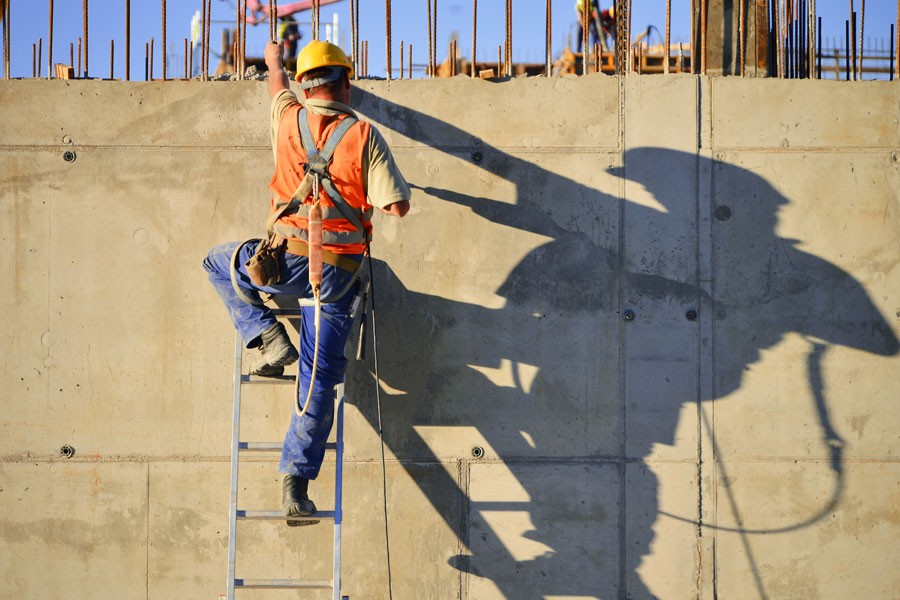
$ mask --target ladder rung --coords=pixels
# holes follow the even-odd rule
[[[280,452],[283,446],[282,442],[239,442],[239,450],[243,451],[254,452],[276,451]],[[330,442],[325,444],[325,449],[332,451],[336,450],[336,443]]]
[[[326,589],[330,590],[334,587],[332,580],[311,580],[289,579],[235,579],[235,588],[242,588],[269,589]]]
[[[289,317],[294,317],[298,318],[302,316],[302,312],[298,304],[298,306],[294,308],[274,308],[270,309],[272,314],[276,316]]]
[[[326,520],[335,518],[334,511],[317,511],[314,515],[299,517],[286,517],[281,510],[236,510],[236,519],[241,520],[289,520],[293,521]]]
[[[243,374],[241,376],[241,383],[245,385],[282,385],[289,384],[293,385],[295,382],[295,376],[290,375],[272,376],[258,376]]]

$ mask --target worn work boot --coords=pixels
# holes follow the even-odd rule
[[[307,519],[303,520],[291,520],[290,517],[307,517],[316,513],[317,509],[314,504],[308,497],[308,486],[309,480],[293,475],[285,475],[283,482],[283,514],[288,518],[287,522],[288,526],[300,526],[318,523],[320,521]]]
[[[263,376],[279,376],[283,374],[284,367],[298,361],[299,355],[296,349],[292,344],[281,321],[276,323],[260,335],[260,342],[259,349],[261,357],[250,369],[249,374]]]

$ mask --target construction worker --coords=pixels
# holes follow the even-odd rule
[[[276,375],[299,358],[298,407],[306,403],[305,413],[295,409],[283,446],[279,470],[283,474],[283,511],[286,517],[307,517],[317,511],[308,494],[308,482],[318,476],[333,419],[335,386],[342,381],[347,364],[343,351],[353,322],[350,315],[356,271],[368,249],[373,207],[390,216],[402,217],[408,212],[411,193],[383,137],[371,124],[360,121],[350,106],[352,66],[341,48],[327,42],[311,41],[297,57],[297,79],[305,97],[301,102],[290,88],[283,62],[283,42],[270,42],[265,49],[265,60],[269,70],[268,87],[271,97],[271,137],[276,169],[271,181],[270,222],[274,231],[268,246],[276,251],[279,273],[277,282],[263,285],[253,283],[247,264],[258,248],[256,243],[232,243],[213,247],[204,263],[209,279],[224,303],[247,348],[256,348],[260,355],[249,374]],[[341,132],[321,182],[322,234],[323,255],[321,297],[330,301],[321,305],[321,317],[317,325],[313,307],[303,306],[298,354],[283,326],[264,305],[246,303],[259,299],[259,292],[311,297],[314,289],[309,282],[309,236],[314,233],[306,218],[313,212],[311,195],[300,192],[327,151],[323,147],[337,130]],[[313,379],[317,328],[319,336],[315,375]],[[318,150],[310,159],[310,144]],[[302,521],[288,521],[288,525],[302,525]],[[352,290],[335,299],[349,286]]]
[[[608,9],[600,11],[599,0],[589,0],[588,19],[590,42],[590,49],[599,42],[605,52],[611,50],[615,43],[615,9],[614,5]],[[577,0],[575,7],[578,18],[577,51],[582,52],[584,29],[584,0]],[[608,44],[610,37],[612,42]]]
[[[291,16],[290,18],[282,19],[278,21],[278,37],[283,41],[285,58],[291,60],[295,59],[297,54],[299,42],[302,36],[297,23]]]

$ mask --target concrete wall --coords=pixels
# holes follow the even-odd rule
[[[801,81],[592,76],[557,80],[364,82],[355,90],[359,112],[380,126],[415,191],[412,213],[403,220],[377,218],[376,293],[394,599],[895,598],[900,585],[895,556],[900,547],[899,331],[900,327],[900,85]],[[233,331],[199,264],[211,245],[260,233],[270,167],[265,83],[135,83],[0,81],[0,311],[0,411],[0,598],[215,598],[225,592]],[[348,385],[344,576],[350,598],[388,598],[377,419],[370,358],[352,366]],[[241,524],[238,577],[329,577],[331,529]],[[279,440],[289,419],[290,391],[255,387],[244,393],[244,439]],[[270,458],[242,462],[241,506],[277,508],[280,482]],[[312,494],[322,508],[331,503],[328,466]],[[276,593],[241,593],[242,598],[290,597]],[[76,449],[73,459],[59,455],[63,444]]]

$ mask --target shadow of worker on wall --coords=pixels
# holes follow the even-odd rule
[[[623,201],[543,166],[486,145],[483,162],[476,166],[515,185],[515,202],[468,195],[469,185],[456,189],[423,187],[438,208],[451,210],[464,221],[481,218],[502,241],[528,233],[547,239],[532,249],[489,291],[504,299],[499,309],[410,289],[381,262],[376,273],[380,346],[390,357],[379,366],[386,393],[383,405],[385,441],[467,550],[449,563],[478,577],[467,580],[469,597],[497,596],[478,581],[486,578],[506,599],[553,596],[652,599],[637,570],[650,545],[659,513],[656,478],[648,468],[639,485],[629,483],[625,467],[648,457],[654,444],[673,444],[682,406],[725,396],[740,387],[743,370],[787,334],[795,332],[815,339],[810,371],[815,404],[825,436],[838,441],[814,367],[824,344],[842,345],[883,356],[897,354],[899,342],[860,284],[845,272],[776,235],[776,212],[787,200],[762,178],[731,164],[709,164],[697,155],[647,147],[627,152],[624,170],[610,173],[639,179],[665,211]],[[717,209],[718,224],[735,229],[714,234],[717,272],[721,272],[710,297],[699,290],[696,271],[670,268],[695,259],[696,244],[673,241],[652,247],[637,269],[619,257],[619,239],[643,239],[632,230],[618,231],[622,210],[627,211],[626,228],[664,229],[670,220],[696,219],[695,197],[628,165],[651,161],[661,173],[692,173],[715,168],[729,208]],[[664,368],[637,373],[643,379],[661,378],[654,393],[641,396],[640,414],[652,415],[652,426],[640,427],[627,420],[632,400],[620,379],[643,368],[627,358],[646,344],[645,355],[699,346],[697,327],[684,324],[684,308],[710,305],[714,311],[716,379],[710,395],[700,394],[698,385],[666,389]],[[365,114],[386,112],[395,130],[446,153],[439,140],[464,139],[467,134],[452,125],[362,92]],[[469,227],[436,233],[435,260],[423,265],[436,277],[459,277],[472,285],[483,280],[479,261],[464,257],[448,266],[449,248],[475,248],[485,240],[463,240]],[[458,428],[461,440],[484,439],[488,461],[469,463],[469,472],[458,479],[439,465],[440,457],[465,455],[466,448],[453,447],[452,436],[428,437],[429,427]],[[657,322],[678,321],[650,343],[621,328],[620,308],[654,305]],[[362,414],[377,428],[370,375],[355,368],[350,384]],[[840,452],[831,454],[836,473],[840,473]],[[626,340],[630,353],[623,359],[619,349]],[[822,511],[798,527],[822,518]]]

